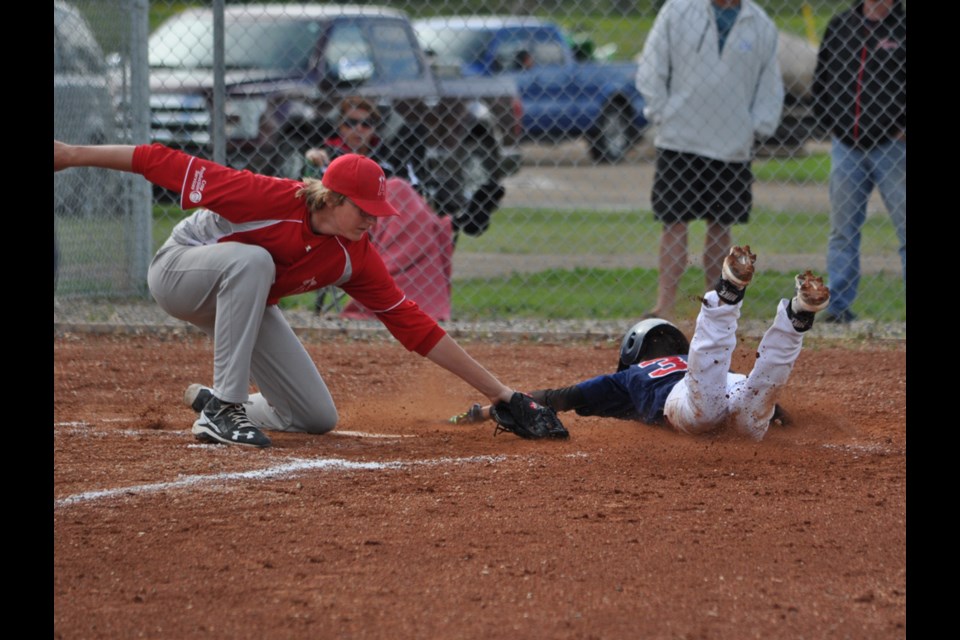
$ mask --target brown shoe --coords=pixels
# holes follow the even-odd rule
[[[745,288],[751,281],[755,271],[756,254],[751,253],[749,245],[731,247],[728,255],[724,260],[722,267],[722,277],[730,283],[738,288]]]
[[[722,267],[722,274],[716,286],[716,291],[720,300],[724,303],[734,305],[742,301],[746,287],[751,281],[755,271],[756,254],[751,253],[749,245],[731,247],[729,254],[725,257]]]
[[[794,311],[815,313],[824,309],[828,306],[830,298],[830,290],[823,282],[822,278],[808,270],[796,276],[796,296],[792,302]]]

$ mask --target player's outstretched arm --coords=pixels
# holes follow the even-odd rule
[[[110,169],[129,172],[133,172],[132,164],[135,146],[129,145],[71,145],[54,139],[54,172],[74,167],[92,167]]]
[[[502,383],[485,368],[475,360],[452,338],[448,334],[443,337],[426,356],[431,361],[456,375],[489,399],[493,405],[501,401],[509,401],[514,391]]]

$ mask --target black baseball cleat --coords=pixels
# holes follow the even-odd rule
[[[271,445],[271,440],[249,421],[243,403],[223,403],[208,390],[201,388],[209,393],[209,399],[199,412],[198,418],[192,426],[192,432],[199,441],[207,442],[244,445],[263,448]],[[200,393],[192,399],[191,406],[199,405]]]
[[[209,388],[197,383],[193,383],[186,388],[184,395],[184,404],[192,408],[196,413],[200,413],[213,396],[212,390]]]
[[[751,281],[755,271],[756,254],[751,253],[749,245],[731,247],[728,255],[724,260],[722,267],[722,275],[716,286],[716,291],[721,301],[731,305],[739,303],[743,298],[746,287]]]

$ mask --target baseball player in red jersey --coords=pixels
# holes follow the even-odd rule
[[[638,420],[650,424],[666,424],[685,434],[701,434],[726,426],[754,440],[762,440],[777,412],[776,397],[786,382],[799,355],[805,333],[812,327],[816,313],[826,308],[831,294],[821,278],[808,271],[797,275],[795,297],[779,302],[775,318],[759,344],[757,361],[749,375],[729,372],[736,341],[736,331],[745,289],[753,278],[756,255],[747,247],[733,247],[722,264],[722,275],[715,289],[705,293],[691,342],[670,322],[655,317],[635,324],[623,338],[617,372],[594,377],[564,388],[535,390],[529,394],[537,402],[559,412],[573,410],[580,415]],[[475,405],[467,412],[451,418],[452,422],[473,422],[491,418],[489,408]]]
[[[214,339],[214,385],[190,385],[183,399],[199,414],[192,430],[199,440],[264,447],[271,444],[262,429],[320,434],[332,430],[338,421],[336,406],[318,370],[276,305],[280,298],[334,284],[372,311],[400,343],[461,378],[494,403],[509,400],[514,392],[466,353],[444,330],[397,287],[367,236],[380,217],[399,215],[385,199],[385,177],[379,165],[366,157],[348,153],[332,162],[321,180],[295,181],[236,170],[159,145],[70,145],[54,140],[54,171],[77,167],[96,167],[142,174],[148,181],[179,193],[182,209],[200,208],[178,224],[153,259],[148,272],[148,287],[161,309],[202,329]],[[248,394],[251,380],[260,393]]]

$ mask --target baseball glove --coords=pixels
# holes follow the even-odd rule
[[[509,432],[526,439],[558,438],[568,438],[569,434],[552,408],[541,405],[528,395],[515,392],[509,402],[501,402],[491,407],[490,412],[491,417],[497,424],[494,435],[502,431]]]

